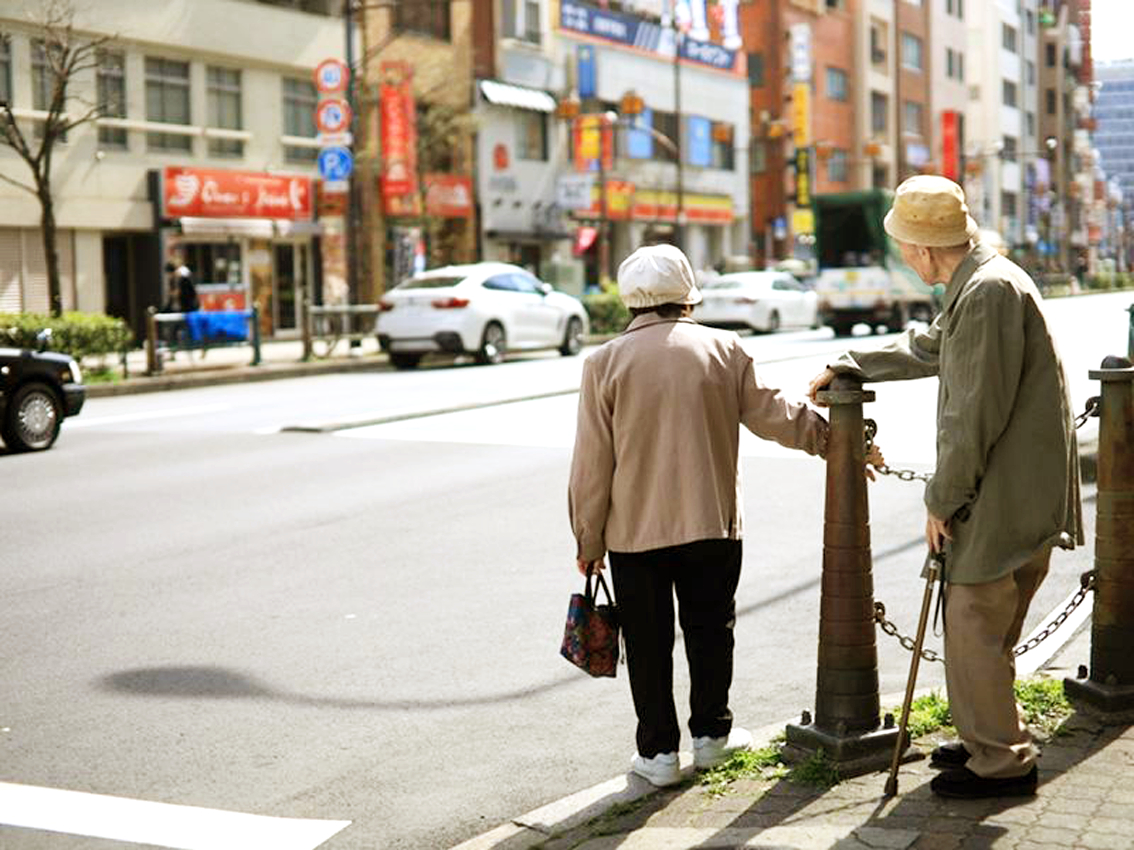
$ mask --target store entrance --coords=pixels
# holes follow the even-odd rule
[[[275,293],[273,323],[277,331],[294,331],[298,329],[302,320],[302,304],[308,285],[309,252],[307,243],[275,243],[274,248],[274,287]]]

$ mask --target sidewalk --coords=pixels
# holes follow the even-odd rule
[[[537,847],[545,850],[682,850],[686,848],[760,848],[764,850],[946,850],[978,848],[1118,850],[1133,847],[1134,785],[1129,781],[1134,763],[1134,731],[1129,727],[1131,716],[1106,718],[1078,705],[1075,712],[1052,738],[1043,742],[1039,770],[1040,787],[1035,797],[966,801],[941,799],[929,791],[929,780],[937,773],[925,759],[901,766],[897,797],[883,799],[886,771],[845,780],[833,788],[820,788],[779,780],[740,779],[729,786],[727,793],[715,797],[688,772],[686,782],[672,789],[657,790],[636,776],[623,776],[536,811],[462,844],[454,850],[524,850]],[[1089,661],[1090,629],[1086,623],[1049,663],[1042,674],[1054,677],[1074,676],[1079,665]],[[929,735],[914,742],[926,755],[940,741]],[[757,747],[784,729],[761,729]],[[900,705],[901,695],[883,699],[883,706]]]

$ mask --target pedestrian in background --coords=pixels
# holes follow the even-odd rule
[[[936,468],[925,490],[927,544],[933,552],[944,551],[944,646],[948,700],[959,739],[934,750],[931,764],[946,769],[931,781],[931,789],[941,796],[971,798],[1033,794],[1037,785],[1036,748],[1019,714],[1014,695],[1015,668],[1013,651],[1034,593],[1046,575],[1053,545],[1069,548],[1083,541],[1076,438],[1064,371],[1041,308],[1041,295],[1024,270],[979,239],[960,186],[942,176],[918,175],[900,184],[883,227],[898,242],[903,259],[927,284],[946,283],[943,309],[926,331],[909,330],[900,340],[876,351],[850,351],[811,381],[811,399],[838,373],[851,373],[868,382],[938,376]]]
[[[190,270],[187,266],[181,265],[176,269],[177,289],[179,303],[181,312],[192,312],[199,309],[199,302],[195,284]]]
[[[739,424],[764,438],[816,455],[826,454],[827,422],[820,414],[764,385],[735,333],[706,328],[691,320],[692,306],[701,300],[688,259],[677,247],[662,244],[639,248],[618,269],[619,295],[634,317],[623,334],[600,347],[584,363],[569,489],[569,509],[580,573],[601,569],[609,552],[616,601],[624,637],[631,690],[638,721],[632,771],[660,787],[680,781],[678,754],[680,733],[673,695],[674,592],[691,679],[689,726],[696,768],[708,768],[751,744],[751,734],[734,725],[728,699],[733,670],[735,598],[742,563],[742,509],[738,465]]]

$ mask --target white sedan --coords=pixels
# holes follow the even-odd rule
[[[818,327],[817,295],[789,273],[774,271],[751,271],[727,274],[707,279],[701,285],[703,299],[694,309],[693,317],[703,324],[734,328],[750,328],[755,331],[773,332],[784,326]]]
[[[556,290],[519,266],[496,262],[449,266],[423,272],[401,282],[380,299],[377,332],[379,345],[397,369],[413,369],[427,353],[472,354],[479,363],[501,363],[506,351],[556,348],[564,355],[576,355],[581,349],[588,326],[587,314],[580,300]]]

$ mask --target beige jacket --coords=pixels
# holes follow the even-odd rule
[[[897,342],[874,352],[848,352],[832,369],[856,373],[869,382],[939,376],[936,469],[925,491],[925,505],[935,516],[952,519],[953,542],[947,546],[946,579],[959,584],[976,584],[1000,579],[1030,560],[1041,547],[1059,545],[1069,548],[1083,540],[1077,444],[1066,379],[1058,354],[1040,307],[1041,297],[1027,273],[987,245],[978,243],[962,262],[947,285],[943,310],[925,334],[911,330]],[[885,445],[885,423],[881,423],[879,442]]]
[[[706,539],[742,538],[742,505],[738,463],[739,424],[757,435],[812,454],[826,454],[827,421],[804,404],[791,402],[761,381],[735,333],[706,328],[689,319],[665,319],[652,312],[635,318],[622,335],[603,345],[585,360],[579,403],[577,432],[569,483],[569,513],[580,559],[596,560],[607,551],[640,552]]]

